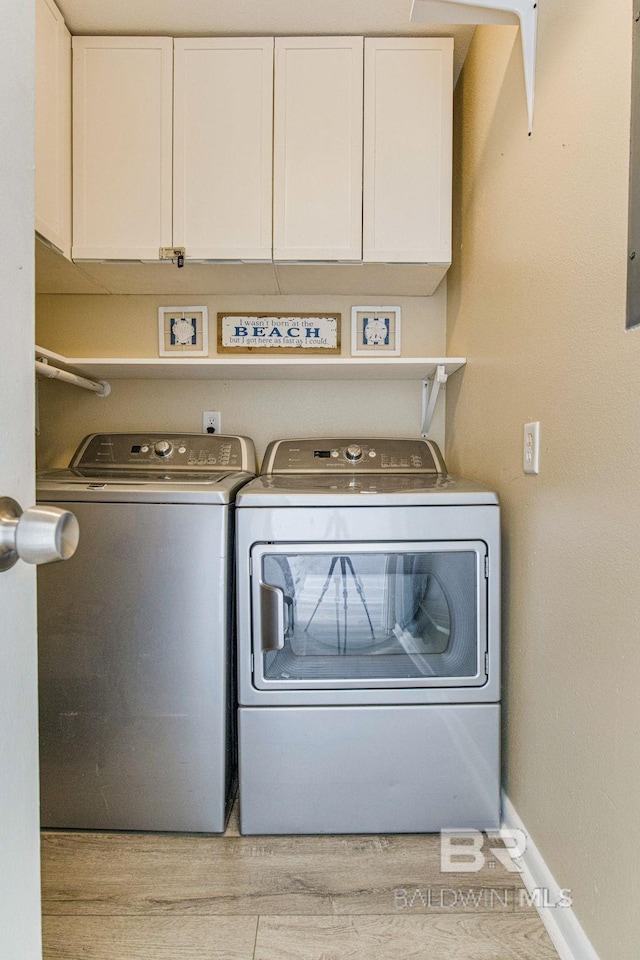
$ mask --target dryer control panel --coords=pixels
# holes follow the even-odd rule
[[[403,473],[433,474],[446,475],[446,467],[439,449],[433,441],[422,439],[352,438],[308,438],[302,439],[273,441],[267,448],[262,469],[262,475],[297,474],[326,474],[352,472],[359,474]]]
[[[76,452],[70,466],[85,468],[90,467],[134,469],[140,467],[147,471],[157,468],[164,471],[169,463],[172,469],[198,469],[253,472],[255,468],[255,456],[252,442],[246,438],[237,436],[198,434],[95,434],[85,438]]]

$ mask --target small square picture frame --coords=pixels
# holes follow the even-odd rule
[[[397,306],[365,306],[352,306],[351,317],[351,356],[399,356],[401,352],[401,308]]]
[[[158,307],[159,357],[199,357],[208,356],[208,306],[184,306]]]

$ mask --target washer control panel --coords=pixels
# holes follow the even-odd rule
[[[422,439],[350,439],[323,438],[273,441],[267,448],[261,474],[280,474],[301,473],[328,474],[348,471],[358,473],[411,473],[446,474],[446,468],[440,451],[433,441]]]
[[[168,463],[174,469],[198,469],[255,472],[255,456],[252,442],[243,437],[201,434],[96,434],[85,438],[73,458],[70,467],[125,467],[133,469],[143,466],[146,471],[156,468],[166,470]]]

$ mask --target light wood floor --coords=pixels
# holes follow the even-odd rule
[[[46,832],[42,838],[44,960],[557,960],[556,953],[535,910],[520,901],[520,878],[489,856],[480,873],[441,873],[439,836],[240,837],[234,817],[224,837]]]

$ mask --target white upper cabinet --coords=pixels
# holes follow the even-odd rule
[[[281,261],[346,261],[362,259],[362,168],[363,41],[361,37],[276,38],[275,51],[274,159],[273,205],[274,213],[273,259]]]
[[[175,39],[174,44],[174,140],[173,245],[185,247],[187,259],[249,260],[271,260],[272,249],[273,38]]]
[[[35,136],[35,229],[68,258],[71,253],[71,37],[57,8],[51,0],[36,0]]]
[[[73,37],[73,117],[74,133],[73,156],[73,259],[158,259],[160,246],[172,246],[172,86],[173,40],[169,38],[143,37]]]
[[[83,260],[159,260],[161,247],[184,247],[187,261],[272,261],[282,292],[307,293],[355,290],[383,296],[405,288],[426,295],[433,293],[451,261],[452,127],[453,40],[436,38],[370,38],[346,37],[229,38],[73,37],[73,258]],[[39,54],[40,118],[53,116],[57,100],[48,78],[64,76],[63,63],[50,52],[57,24],[51,0],[38,0],[40,37],[48,39],[48,53]],[[60,156],[58,133],[41,122],[38,156]],[[39,188],[39,207],[53,209],[53,165],[38,161],[39,172],[50,175]],[[55,229],[37,228],[64,250]],[[379,264],[396,274],[381,275]]]
[[[368,262],[451,263],[452,108],[453,40],[429,38],[385,39],[365,39],[364,170],[363,259]]]

